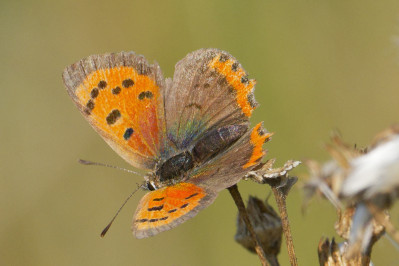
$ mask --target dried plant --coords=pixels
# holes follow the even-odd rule
[[[388,211],[399,195],[399,125],[395,125],[376,135],[368,148],[360,148],[346,144],[336,133],[332,137],[332,142],[325,147],[333,159],[321,165],[315,160],[306,160],[311,177],[304,187],[305,191],[305,204],[314,196],[318,195],[326,198],[336,207],[338,217],[335,227],[336,232],[344,241],[338,244],[335,239],[321,238],[317,249],[320,265],[371,265],[371,256],[373,245],[387,232],[399,243],[399,234],[390,221]],[[246,209],[236,185],[229,189],[239,209],[239,216],[237,222],[237,232],[235,238],[237,242],[247,249],[258,254],[263,265],[279,265],[278,256],[281,245],[282,232],[284,233],[291,265],[298,265],[292,238],[285,200],[291,188],[296,182],[298,178],[289,176],[288,172],[300,164],[300,161],[289,161],[281,168],[272,168],[276,159],[271,159],[246,175],[244,179],[271,187],[279,209],[280,217],[269,204],[255,197],[250,196]]]
[[[336,134],[332,138],[332,143],[325,146],[333,159],[321,165],[313,160],[307,160],[306,164],[311,174],[311,179],[305,186],[306,203],[314,194],[322,194],[337,208],[338,220],[335,226],[336,232],[346,241],[337,245],[334,240],[321,240],[318,249],[320,265],[369,265],[373,244],[387,231],[399,242],[398,233],[389,220],[388,210],[397,198],[399,190],[399,125],[395,125],[377,135],[368,149],[360,149],[355,146],[353,147],[345,143]]]
[[[250,196],[247,205],[247,211],[250,221],[259,240],[261,246],[265,252],[267,259],[272,266],[279,265],[278,262],[277,255],[279,254],[282,240],[282,226],[281,219],[271,206],[267,202],[264,202],[256,197]],[[235,240],[251,252],[256,252],[255,247],[247,227],[241,218],[238,215],[237,220],[237,231],[235,236]]]
[[[236,236],[236,240],[246,248],[252,251],[255,250],[259,257],[263,265],[279,265],[277,257],[280,249],[281,241],[281,228],[284,234],[290,259],[291,265],[298,265],[293,243],[286,205],[286,198],[290,190],[297,180],[297,178],[288,176],[288,172],[300,164],[300,161],[287,161],[282,168],[272,168],[276,159],[271,159],[246,175],[244,179],[254,181],[260,184],[267,184],[272,188],[280,213],[280,220],[271,207],[257,199],[250,197],[247,210],[238,192],[237,186],[232,186],[229,190],[234,199],[239,210],[239,217],[238,228]]]

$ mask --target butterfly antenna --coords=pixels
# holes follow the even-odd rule
[[[143,174],[127,169],[115,166],[102,163],[89,161],[87,160],[79,159],[78,162],[84,165],[91,165],[102,166],[116,169],[125,171],[131,173],[141,176],[143,176]]]
[[[122,209],[126,204],[131,197],[143,186],[139,185],[127,198],[120,208],[118,210],[112,219],[109,223],[103,230],[101,233],[101,237],[104,237],[107,232],[118,215]]]

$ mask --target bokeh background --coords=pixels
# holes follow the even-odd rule
[[[1,116],[0,137],[0,265],[258,265],[258,258],[234,242],[236,208],[227,191],[222,192],[214,204],[183,225],[150,239],[136,240],[129,231],[132,215],[143,192],[137,193],[124,209],[105,238],[101,239],[99,234],[129,193],[142,181],[141,177],[113,169],[83,166],[77,163],[78,157],[130,168],[91,128],[78,111],[65,91],[61,77],[64,67],[90,54],[132,50],[160,63],[165,76],[172,76],[175,63],[190,52],[203,47],[215,47],[228,51],[238,59],[253,78],[257,79],[256,98],[261,105],[252,116],[253,123],[264,121],[267,128],[276,134],[268,145],[268,158],[277,158],[277,165],[286,160],[312,158],[322,161],[329,157],[323,147],[333,129],[338,129],[349,143],[365,146],[377,132],[399,121],[399,2],[395,0],[377,1],[372,0],[354,1],[283,1],[255,0],[159,1],[49,0],[27,1],[1,0],[0,5],[0,110]],[[303,197],[300,187],[306,180],[306,169],[303,165],[294,172],[301,178],[288,200],[289,212],[299,265],[318,265],[316,249],[321,236],[336,237],[333,227],[336,219],[334,208],[324,200],[313,201],[304,215],[300,210]],[[395,265],[399,259],[399,253],[385,237],[376,245],[372,258],[376,265]],[[250,194],[265,198],[271,193],[267,187],[242,181],[239,186],[245,199]],[[280,257],[281,265],[289,264],[284,245]],[[394,210],[392,217],[397,224],[399,218],[398,212]],[[268,202],[275,204],[272,196]]]

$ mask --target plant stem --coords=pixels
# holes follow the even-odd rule
[[[234,185],[228,188],[228,189],[239,211],[240,216],[246,225],[247,228],[250,233],[253,240],[255,244],[255,249],[263,266],[268,266],[269,264],[266,258],[266,255],[263,249],[260,245],[260,243],[253,228],[251,223],[247,212],[243,201],[238,189],[237,185]]]
[[[287,248],[291,265],[293,266],[297,266],[298,264],[297,259],[295,253],[292,235],[289,222],[287,210],[286,205],[286,196],[278,187],[272,186],[272,189],[278,206],[282,223],[283,230],[286,241]]]

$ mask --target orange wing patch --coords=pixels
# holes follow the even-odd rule
[[[159,89],[154,80],[145,75],[140,75],[134,68],[130,67],[121,66],[107,69],[99,69],[89,74],[83,82],[77,88],[75,93],[79,102],[83,107],[84,112],[88,119],[97,127],[114,138],[114,141],[123,146],[126,145],[135,150],[138,154],[149,157],[155,157],[159,151],[159,134],[162,134],[163,129],[159,117],[163,115],[158,113],[158,109],[159,101],[162,101]]]
[[[254,165],[257,164],[258,160],[262,158],[266,153],[263,149],[263,145],[266,141],[270,140],[270,138],[273,134],[274,133],[269,133],[264,130],[262,124],[263,123],[258,123],[253,129],[251,133],[250,139],[251,145],[252,143],[253,149],[252,154],[249,160],[243,167],[245,169]]]
[[[161,232],[172,228],[192,217],[203,207],[208,206],[213,200],[207,203],[206,197],[209,196],[206,191],[202,188],[190,183],[180,183],[173,186],[166,187],[146,194],[142,199],[134,216],[133,225],[132,229],[137,238],[142,238],[154,235]],[[202,200],[206,200],[203,204]]]
[[[256,83],[255,79],[248,79],[246,72],[242,69],[238,63],[222,54],[217,56],[209,63],[209,67],[216,70],[216,71],[224,76],[229,84],[233,87],[237,94],[236,98],[237,104],[241,107],[242,111],[247,117],[251,116],[253,110],[256,108],[257,104],[254,98],[253,93],[253,89]]]

